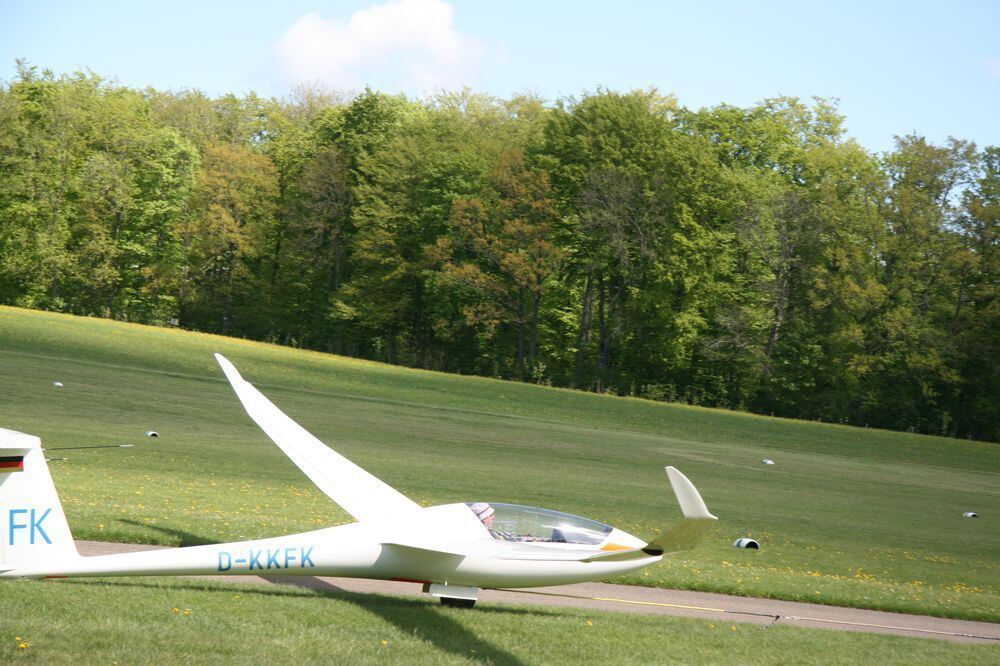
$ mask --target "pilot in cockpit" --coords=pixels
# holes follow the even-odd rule
[[[489,531],[492,537],[496,539],[507,540],[515,540],[512,535],[494,530],[492,526],[494,519],[494,509],[490,504],[483,502],[477,502],[472,504],[470,508],[486,527]]]
[[[483,524],[493,538],[505,541],[599,545],[605,542],[613,530],[611,526],[567,513],[526,506],[499,503],[495,504],[484,502],[470,502],[466,505]]]

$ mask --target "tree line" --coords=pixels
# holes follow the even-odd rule
[[[998,260],[996,231],[1000,217],[1000,149],[955,139],[938,146],[917,135],[897,137],[893,151],[875,155],[845,136],[844,118],[830,100],[769,99],[747,108],[725,105],[694,111],[655,91],[599,91],[550,103],[529,95],[499,99],[465,90],[416,100],[369,90],[350,96],[314,87],[300,87],[287,99],[132,89],[89,73],[59,75],[19,62],[16,77],[0,86],[0,303],[240,336],[412,366],[832,422],[1000,441]]]

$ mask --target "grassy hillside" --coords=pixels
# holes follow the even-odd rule
[[[988,444],[769,418],[411,370],[225,338],[0,307],[0,425],[38,435],[49,448],[134,442],[134,449],[50,452],[70,460],[51,464],[74,534],[80,538],[180,544],[269,536],[348,520],[348,516],[319,493],[246,416],[210,355],[219,350],[277,404],[325,442],[418,501],[429,504],[480,499],[538,505],[585,515],[649,538],[679,514],[662,468],[674,464],[693,480],[720,521],[703,548],[617,582],[729,592],[998,621],[1000,617],[1000,446]],[[746,535],[762,542],[760,552],[733,549],[732,540]],[[980,519],[962,519],[964,510],[981,513]],[[162,434],[158,440],[142,437],[151,428]]]

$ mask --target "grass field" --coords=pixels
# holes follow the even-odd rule
[[[431,600],[309,591],[293,587],[240,586],[171,579],[127,581],[6,581],[0,600],[0,662],[99,664],[156,663],[298,663],[503,664],[742,663],[975,664],[997,663],[1000,647],[989,645],[960,645],[932,640],[803,629],[779,625],[763,630],[756,626],[664,617],[483,604],[473,611],[445,608]]]
[[[674,463],[696,483],[720,522],[702,548],[616,582],[717,591],[994,621],[1000,620],[1000,446],[748,415],[411,370],[225,338],[0,307],[0,426],[37,434],[49,448],[132,442],[134,449],[50,452],[70,459],[50,464],[76,537],[183,545],[269,536],[348,521],[348,516],[319,493],[246,416],[210,354],[219,350],[279,406],[328,444],[423,504],[480,499],[538,505],[585,515],[649,538],[679,514],[661,467]],[[73,583],[76,595],[105,595],[125,604],[120,581],[112,585]],[[733,549],[731,541],[745,535],[761,541],[759,552]],[[171,583],[155,583],[140,593],[170,595]],[[962,519],[964,510],[981,513],[980,519]],[[162,434],[157,440],[142,436],[150,428]],[[434,608],[432,617],[453,617]]]

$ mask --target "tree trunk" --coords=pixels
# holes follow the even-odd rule
[[[235,257],[230,261],[227,280],[227,288],[224,303],[221,333],[223,335],[228,335],[231,325],[231,311],[233,299],[233,291],[235,267]]]
[[[115,214],[115,224],[112,237],[112,252],[114,252],[114,258],[112,262],[113,271],[109,288],[108,304],[109,316],[111,319],[115,319],[115,300],[118,287],[118,283],[116,279],[118,272],[118,241],[124,221],[123,214],[119,208]]]
[[[536,353],[537,353],[537,339],[538,327],[541,293],[536,291],[533,295],[531,325],[528,360],[528,364],[530,368],[534,369]]]
[[[586,355],[586,349],[590,340],[593,317],[594,272],[592,268],[588,270],[585,289],[581,309],[576,356],[575,371],[576,385],[583,385],[583,368]]]
[[[424,317],[424,307],[422,295],[422,284],[418,281],[416,285],[414,303],[415,301],[415,336],[417,344],[417,355],[419,367],[427,369],[426,360],[426,339]]]
[[[603,276],[598,276],[598,316],[599,338],[599,349],[597,367],[597,389],[599,393],[602,390],[605,382],[605,375],[609,352],[609,337],[606,316],[607,298],[605,282]]]
[[[779,339],[785,316],[790,285],[790,281],[788,272],[783,270],[777,279],[775,287],[775,300],[772,308],[773,316],[772,324],[765,349],[765,356],[768,360],[766,366],[768,374],[770,374],[770,361],[775,347]]]
[[[959,319],[964,302],[968,278],[969,266],[969,262],[963,262],[962,270],[957,297],[956,298],[955,307],[951,326],[952,332],[956,331]]]
[[[517,351],[517,365],[519,377],[523,379],[525,375],[524,355],[525,339],[525,324],[526,320],[524,304],[524,288],[518,290],[518,328]]]
[[[49,193],[49,201],[52,212],[49,229],[49,243],[54,245],[58,230],[60,213],[60,205],[64,195],[68,179],[68,151],[64,149],[60,157],[60,181],[57,194]],[[49,291],[50,297],[54,302],[58,296],[60,268],[58,261],[53,261],[51,266]]]
[[[273,261],[271,269],[270,284],[272,288],[277,284],[279,269],[281,265],[281,255],[284,236],[288,224],[287,221],[286,205],[279,205],[278,222],[273,251]],[[279,188],[278,201],[282,203],[286,201],[286,189],[285,178],[282,176],[279,180]]]
[[[606,296],[605,294],[602,280],[602,303],[607,302],[602,308],[602,337],[599,362],[599,372],[601,376],[602,384],[606,387],[608,370],[610,363],[610,355],[614,339],[617,337],[621,340],[622,330],[621,312],[623,299],[624,279],[618,276],[609,280]]]

